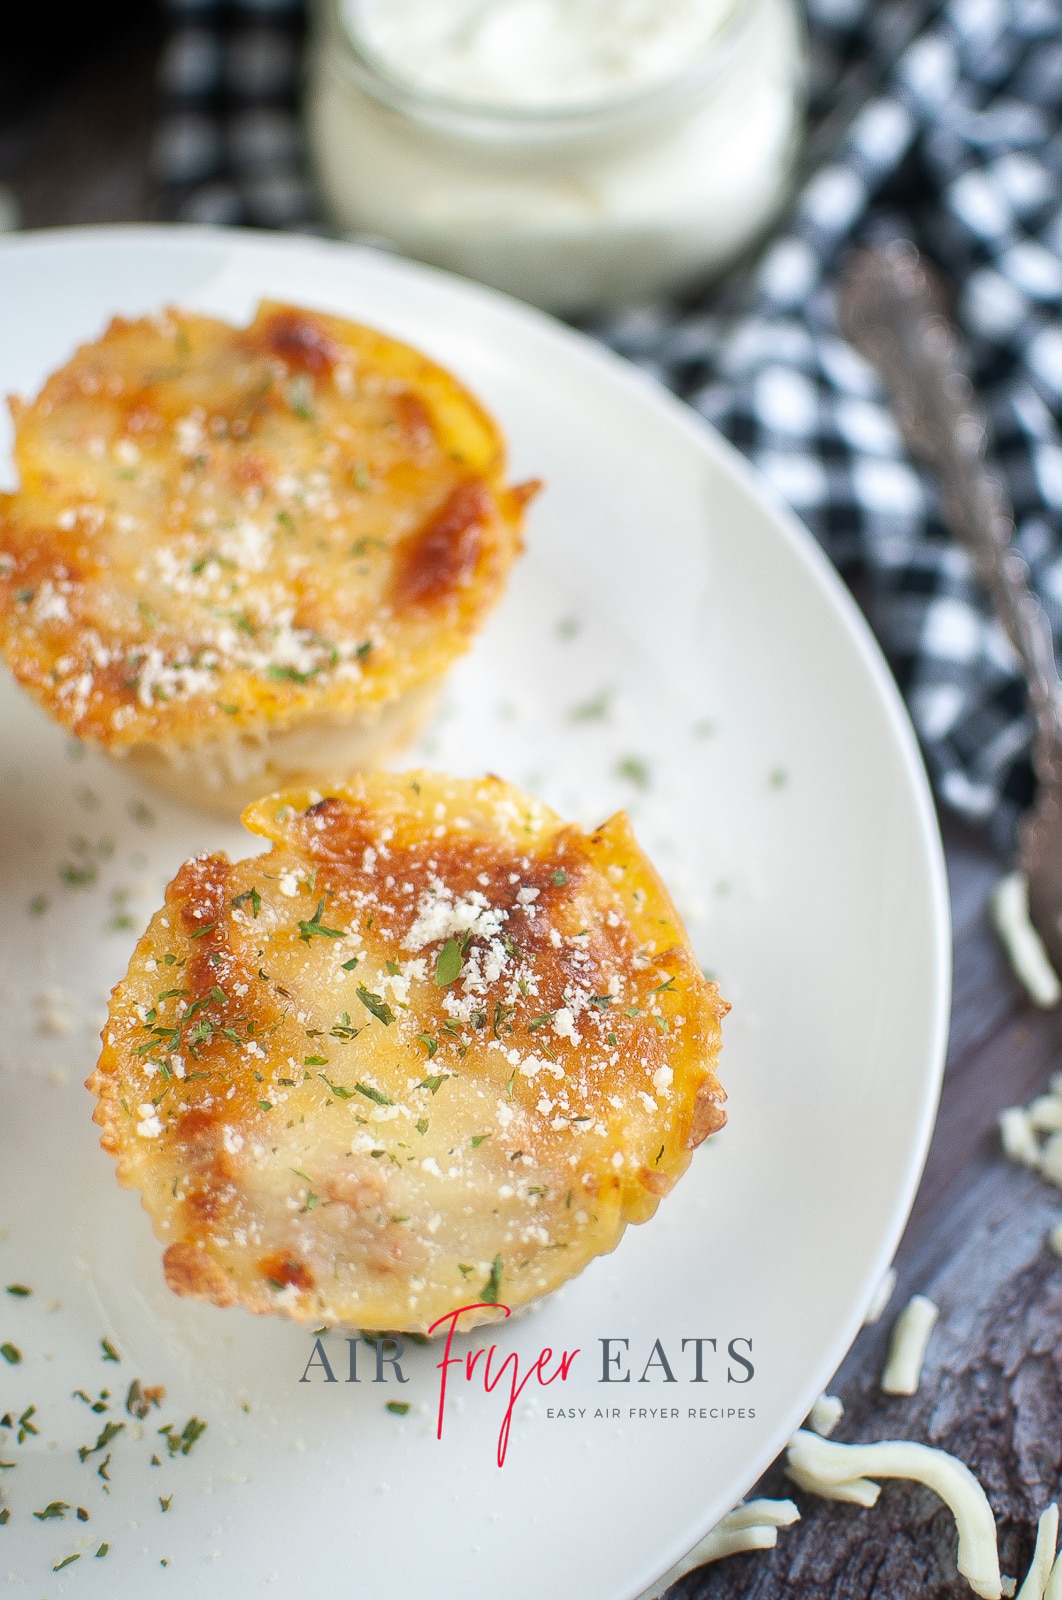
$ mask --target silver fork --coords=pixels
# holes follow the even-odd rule
[[[944,517],[950,532],[970,550],[979,576],[1022,663],[1034,726],[1033,763],[1038,783],[1036,800],[1019,829],[1019,866],[1027,878],[1030,916],[1056,970],[1062,975],[1062,692],[1047,616],[1031,587],[1026,562],[1013,544],[1013,517],[1002,486],[985,464],[985,426],[962,364],[959,337],[946,317],[940,279],[908,241],[894,241],[884,246],[852,253],[838,284],[837,317],[844,336],[880,371],[897,421],[910,452],[935,470],[940,485]]]

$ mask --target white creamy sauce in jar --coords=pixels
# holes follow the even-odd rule
[[[341,17],[349,32],[394,77],[437,94],[469,102],[556,109],[606,102],[632,92],[654,88],[674,77],[709,44],[732,6],[732,0],[342,0]]]
[[[767,224],[782,200],[798,134],[804,68],[797,0],[323,0],[310,59],[308,122],[317,175],[332,221],[351,234],[385,241],[408,255],[468,275],[551,310],[579,314],[680,289],[729,266]]]

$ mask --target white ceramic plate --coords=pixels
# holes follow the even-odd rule
[[[733,1003],[722,1067],[732,1118],[656,1216],[534,1314],[496,1334],[501,1351],[580,1350],[566,1382],[523,1390],[504,1468],[494,1462],[504,1400],[454,1376],[442,1442],[435,1437],[439,1350],[408,1349],[404,1384],[345,1383],[347,1345],[327,1341],[338,1382],[300,1382],[313,1341],[291,1325],[179,1301],[162,1286],[158,1248],[134,1194],[118,1191],[81,1083],[93,1065],[106,994],[172,870],[198,848],[249,849],[241,831],[156,800],[100,758],[74,749],[6,680],[0,690],[0,1283],[31,1286],[29,1299],[0,1294],[0,1338],[23,1351],[20,1365],[0,1364],[0,1414],[36,1406],[37,1435],[5,1439],[0,1564],[34,1594],[373,1597],[628,1600],[674,1562],[739,1498],[797,1425],[843,1355],[894,1248],[914,1192],[935,1110],[948,1011],[948,925],[940,848],[919,757],[894,687],[852,603],[808,536],[706,425],[625,365],[546,318],[454,278],[347,247],[221,232],[151,229],[72,232],[9,240],[0,249],[0,388],[26,394],[115,313],[140,314],[170,302],[242,319],[260,296],[286,298],[374,323],[424,348],[474,387],[506,427],[515,475],[541,475],[549,486],[532,511],[528,548],[503,605],[450,683],[444,708],[413,759],[468,774],[496,770],[586,823],[625,804],[685,913],[699,953]],[[167,1387],[164,1408],[138,1429],[120,1405],[131,1378]],[[209,1424],[190,1454],[170,1458],[156,1427],[195,1415]],[[601,1339],[621,1340],[630,1382],[601,1384]],[[90,1522],[30,1516],[56,1499],[89,1510]],[[107,1388],[119,1409],[93,1415],[71,1391]],[[110,1419],[124,1431],[82,1464],[76,1455]],[[752,1380],[745,1373],[726,1345],[751,1339]],[[692,1383],[696,1337],[704,1340],[704,1384]],[[658,1339],[675,1377],[646,1364]],[[99,1339],[112,1340],[122,1363],[104,1362]],[[109,1487],[95,1470],[109,1450]]]

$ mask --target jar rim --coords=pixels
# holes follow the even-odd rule
[[[344,13],[344,0],[326,0],[329,30],[340,47],[342,66],[361,88],[389,109],[441,131],[473,138],[533,143],[597,134],[685,110],[691,100],[699,99],[726,68],[741,39],[758,0],[730,0],[716,28],[695,57],[670,76],[643,87],[585,101],[546,106],[468,98],[420,86],[398,75],[357,33]]]

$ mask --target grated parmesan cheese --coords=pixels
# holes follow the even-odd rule
[[[895,1395],[913,1395],[918,1391],[928,1340],[939,1315],[939,1309],[933,1301],[923,1295],[915,1294],[897,1319],[892,1332],[887,1363],[881,1379],[881,1388],[884,1393]]]
[[[465,897],[455,899],[452,891],[439,880],[421,897],[416,918],[404,940],[404,947],[414,952],[423,949],[426,945],[458,935],[470,934],[490,939],[498,935],[508,913],[495,907],[478,891],[472,891]]]
[[[877,1478],[898,1478],[919,1482],[933,1491],[947,1504],[955,1518],[958,1535],[958,1570],[981,1600],[1001,1600],[1002,1591],[994,1517],[985,1492],[971,1470],[949,1453],[913,1441],[890,1440],[864,1445],[845,1445],[829,1441],[802,1429],[791,1439],[787,1454],[787,1470],[805,1488],[827,1498],[856,1498],[855,1494],[841,1495],[837,1490],[865,1486],[878,1493]]]

